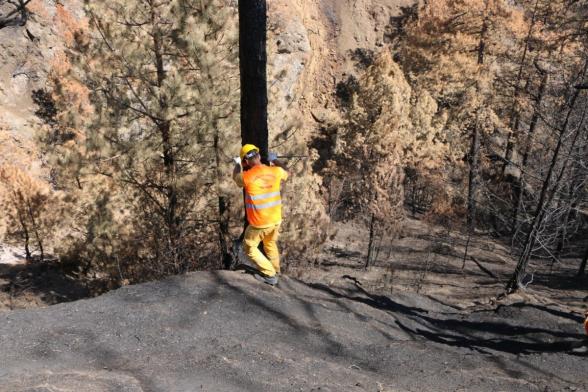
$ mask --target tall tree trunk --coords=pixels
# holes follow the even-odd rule
[[[527,234],[523,251],[520,257],[514,272],[509,281],[506,287],[506,293],[513,293],[519,288],[525,273],[531,253],[535,244],[537,231],[543,222],[545,211],[545,206],[549,204],[553,196],[557,189],[549,195],[549,190],[552,177],[559,158],[560,151],[563,145],[564,137],[568,127],[570,118],[573,111],[580,91],[576,89],[573,94],[565,120],[560,130],[557,142],[547,174],[543,184],[534,218]],[[586,61],[583,70],[581,78],[583,80],[588,67],[588,61]],[[561,180],[561,173],[557,180]],[[555,188],[559,185],[556,183]]]
[[[179,236],[177,224],[177,204],[176,165],[174,152],[171,137],[171,124],[168,118],[168,101],[167,97],[163,91],[166,75],[164,60],[164,53],[161,40],[160,21],[157,12],[155,4],[151,4],[151,16],[153,47],[157,78],[157,83],[159,99],[159,116],[161,119],[157,122],[157,126],[161,139],[164,172],[166,177],[165,193],[167,199],[165,215],[165,220],[168,232],[168,244],[175,267],[179,267],[177,256],[178,251],[177,246],[177,241]]]
[[[582,260],[577,274],[577,277],[581,277],[585,275],[586,266],[588,261],[588,246],[587,246]]]
[[[480,133],[478,125],[478,116],[476,116],[476,122],[472,133],[469,157],[470,171],[469,169],[468,188],[467,211],[467,219],[466,223],[467,227],[467,239],[463,257],[462,268],[464,268],[468,253],[470,241],[474,230],[476,215],[476,195],[478,182],[479,160],[480,138]]]
[[[266,52],[267,30],[267,9],[266,0],[239,0],[238,4],[239,16],[239,48],[240,86],[241,100],[240,104],[241,138],[243,144],[250,143],[258,147],[262,157],[262,161],[267,162],[268,151],[267,96],[267,57]],[[245,213],[243,231],[241,235],[242,240],[248,223]],[[245,194],[243,190],[243,198],[245,204]]]
[[[34,215],[33,209],[30,201],[28,201],[27,204],[27,212],[29,216],[31,223],[32,229],[34,233],[37,244],[40,254],[40,261],[43,262],[44,260],[44,248],[43,244],[42,237],[39,231],[39,227],[35,218]]]
[[[583,180],[580,173],[576,170],[572,170],[572,173],[567,177],[571,180],[568,184],[567,200],[563,200],[566,204],[566,210],[562,224],[560,225],[561,233],[557,233],[559,237],[553,261],[559,257],[565,245],[567,238],[567,231],[570,218],[573,214],[579,201],[575,197],[575,190]],[[578,125],[570,146],[570,150],[558,177],[558,183],[560,182],[568,166],[578,139],[584,126],[584,121],[588,110],[588,106],[585,106],[582,115],[580,123]]]
[[[223,268],[230,269],[232,264],[232,259],[230,253],[230,240],[229,223],[230,219],[229,210],[229,202],[227,197],[222,194],[221,189],[221,184],[223,180],[224,174],[221,169],[222,161],[219,143],[220,133],[217,122],[215,121],[213,126],[214,130],[214,143],[216,184],[218,199],[218,230],[220,254],[221,258],[220,263]]]
[[[268,145],[267,105],[268,101],[267,95],[266,46],[267,22],[267,8],[265,0],[240,0],[238,5],[239,9],[239,49],[241,92],[241,136],[243,144],[250,143],[259,146],[263,161],[267,161]]]
[[[521,205],[523,192],[526,185],[525,182],[525,173],[531,146],[533,142],[534,134],[539,119],[540,107],[546,88],[549,76],[548,72],[543,72],[543,77],[542,77],[538,93],[535,103],[532,117],[530,123],[524,150],[520,169],[521,171],[520,177],[518,183],[514,189],[514,196],[512,217],[511,230],[512,236],[518,231],[518,217]]]
[[[472,228],[475,222],[476,208],[476,195],[479,166],[480,133],[480,131],[477,123],[474,124],[471,138],[469,162],[470,166],[468,182],[468,199],[467,224],[468,228]]]
[[[467,211],[466,223],[467,227],[467,244],[469,244],[475,223],[476,209],[476,199],[477,185],[479,166],[480,134],[479,123],[479,114],[480,108],[478,108],[476,113],[475,120],[472,131],[469,155],[469,169],[468,188]],[[477,53],[477,63],[480,70],[484,63],[485,47],[485,41],[489,23],[488,16],[488,12],[489,0],[485,1],[485,14],[481,31]],[[468,246],[466,245],[463,258],[463,266],[465,266],[465,261],[467,257],[468,250]]]
[[[533,11],[531,21],[528,32],[526,37],[517,75],[515,82],[515,87],[512,104],[510,111],[510,124],[511,132],[508,133],[507,140],[504,163],[503,162],[502,175],[503,175],[512,158],[512,154],[514,147],[513,136],[517,131],[519,126],[520,116],[518,106],[518,100],[521,88],[520,84],[528,51],[530,39],[533,33],[533,29],[535,25],[539,0],[536,0]]]
[[[32,257],[30,250],[30,236],[27,224],[25,219],[21,213],[17,211],[19,222],[23,231],[24,240],[25,256],[26,260],[29,261],[33,258]]]
[[[372,213],[370,218],[369,235],[368,250],[365,265],[365,269],[367,269],[370,265],[372,260],[374,249],[374,241],[375,235],[376,221],[375,214]]]

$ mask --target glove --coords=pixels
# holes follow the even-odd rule
[[[269,162],[273,162],[273,161],[277,160],[277,154],[273,152],[269,152],[268,155],[268,160]]]
[[[233,159],[234,163],[238,165],[241,164],[241,160],[240,157],[234,157]]]

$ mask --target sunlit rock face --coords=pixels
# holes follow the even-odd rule
[[[295,147],[281,144],[281,139],[289,140],[292,133],[297,135],[290,144],[306,140],[318,127],[317,123],[333,119],[335,86],[339,81],[356,72],[356,61],[352,55],[357,49],[376,52],[384,46],[386,39],[386,32],[391,23],[391,17],[398,15],[402,8],[413,4],[414,0],[323,0],[305,1],[277,0],[268,3],[268,60],[269,122],[270,135],[275,143],[285,147]]]
[[[34,107],[31,95],[33,90],[45,87],[47,76],[54,62],[56,56],[63,52],[65,36],[63,32],[65,23],[64,18],[73,18],[78,19],[83,17],[82,2],[76,0],[59,3],[48,0],[34,0],[29,3],[29,17],[24,25],[10,26],[0,29],[0,94],[1,120],[20,133],[30,131],[21,128],[34,119]]]

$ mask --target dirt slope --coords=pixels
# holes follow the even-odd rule
[[[587,390],[588,361],[569,352],[583,340],[577,328],[578,320],[546,307],[520,305],[466,314],[423,296],[399,294],[389,297],[369,295],[352,282],[336,291],[324,285],[284,278],[277,289],[262,285],[250,276],[236,272],[192,273],[163,281],[123,288],[98,298],[53,306],[45,309],[15,311],[0,315],[0,346],[3,352],[0,367],[0,391],[272,391],[456,391],[461,390],[494,391],[503,390],[516,391]]]

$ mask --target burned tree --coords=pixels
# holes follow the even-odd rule
[[[267,94],[267,77],[266,66],[267,60],[266,49],[267,17],[267,8],[265,0],[240,0],[239,5],[239,49],[241,92],[241,137],[243,143],[251,143],[259,147],[263,158],[267,158],[268,147],[267,105],[268,101]]]
[[[29,13],[26,7],[32,0],[0,0],[0,29],[11,26],[24,26],[28,19]]]
[[[573,93],[569,102],[565,104],[566,113],[562,125],[558,127],[558,131],[556,143],[550,163],[542,185],[534,216],[526,233],[522,254],[520,256],[515,270],[506,287],[506,293],[512,293],[518,290],[522,285],[523,278],[525,277],[527,267],[535,246],[539,238],[539,231],[545,221],[549,206],[559,189],[562,178],[569,161],[570,153],[566,158],[562,158],[565,140],[568,136],[568,129],[570,126],[572,115],[576,108],[580,90],[576,89]],[[572,134],[572,148],[574,144],[582,127],[581,123]],[[588,60],[586,60],[580,78],[583,79],[588,71]],[[558,163],[563,161],[563,166],[558,173]],[[581,121],[584,122],[584,114]]]

